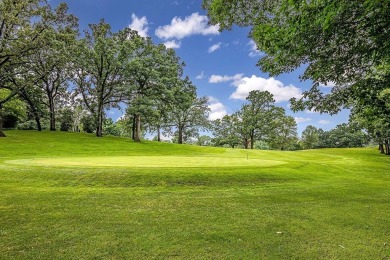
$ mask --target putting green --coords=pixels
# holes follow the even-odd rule
[[[40,166],[63,167],[236,167],[234,166],[241,167],[267,167],[285,164],[286,162],[274,160],[268,160],[256,158],[248,159],[245,157],[192,157],[170,156],[102,156],[98,157],[71,157],[49,158],[40,158],[28,159],[10,160],[6,161],[7,164],[20,165]]]

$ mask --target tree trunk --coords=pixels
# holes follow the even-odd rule
[[[30,108],[31,112],[33,115],[37,125],[37,129],[38,131],[42,131],[42,128],[40,120],[39,114],[35,105],[31,99],[29,97],[25,90],[26,89],[22,89],[20,93],[20,97],[26,101]]]
[[[254,130],[251,130],[250,139],[250,149],[254,149]]]
[[[6,136],[3,130],[3,114],[2,116],[3,110],[2,112],[3,108],[3,107],[1,103],[0,104],[0,137],[6,137]]]
[[[134,141],[137,142],[141,142],[141,115],[139,114],[138,113],[135,117],[135,126]]]
[[[390,146],[389,141],[387,138],[385,141],[385,153],[386,155],[390,155]]]
[[[159,125],[157,128],[157,141],[160,142],[161,142],[161,130]]]
[[[50,119],[50,131],[56,131],[55,113],[54,101],[52,97],[48,94],[49,101]]]
[[[135,133],[136,129],[135,131],[136,123],[136,115],[133,115],[132,131],[132,140],[135,140]]]
[[[97,119],[97,123],[96,136],[98,137],[102,137],[103,120],[104,114],[103,107],[100,103],[98,107]]]
[[[380,140],[379,147],[380,153],[385,153],[384,146],[383,142],[381,141]]]
[[[178,142],[179,144],[183,144],[183,129],[180,127],[179,126],[178,133]]]
[[[248,138],[244,138],[244,148],[247,149],[248,149],[249,143],[249,142]]]

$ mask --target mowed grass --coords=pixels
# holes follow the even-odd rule
[[[9,131],[6,138],[0,138],[0,259],[156,259],[176,258],[181,259],[390,259],[390,158],[380,154],[374,149],[327,149],[291,152],[239,150],[146,142],[138,144],[127,139],[110,137],[98,138],[88,134],[51,132]]]

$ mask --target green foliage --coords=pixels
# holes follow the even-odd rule
[[[82,130],[87,133],[93,133],[96,129],[96,120],[94,116],[90,114],[87,114],[82,117],[81,116],[80,122],[82,125]]]
[[[275,106],[273,96],[269,91],[251,91],[247,99],[248,102],[242,106],[241,110],[231,115],[226,116],[213,122],[214,145],[219,146],[228,145],[233,148],[240,144],[246,149],[250,148],[254,149],[257,141],[261,141],[268,144],[273,149],[288,150],[292,150],[296,149],[294,145],[297,141],[297,127],[294,118],[286,116],[283,108]]]
[[[268,143],[264,141],[259,141],[259,140],[255,142],[254,145],[254,149],[261,150],[269,150],[271,149]]]
[[[69,131],[73,130],[74,122],[74,114],[73,110],[69,107],[65,107],[65,108],[61,110],[59,114],[60,114],[59,123],[60,121],[60,130],[63,131]]]
[[[222,119],[218,119],[212,122],[212,130],[214,138],[213,139],[214,146],[218,146],[234,148],[241,144],[242,142],[241,138],[240,133],[237,128],[238,124],[238,119],[236,114],[231,115],[225,115]]]
[[[104,120],[103,128],[103,132],[105,135],[120,136],[121,136],[121,132],[119,127],[118,126],[111,118],[108,118]]]
[[[90,24],[90,31],[85,31],[85,38],[79,41],[74,57],[75,68],[76,72],[75,81],[79,92],[83,97],[84,103],[87,108],[96,118],[96,135],[102,138],[102,130],[105,113],[105,109],[109,109],[113,107],[118,107],[120,102],[125,100],[125,86],[132,82],[127,81],[126,76],[139,46],[142,41],[140,36],[134,31],[128,28],[115,33],[111,31],[111,26],[102,20],[97,24]]]
[[[312,149],[318,146],[319,140],[319,133],[317,128],[311,125],[308,125],[302,133],[302,140],[303,148],[306,149]]]
[[[14,98],[10,99],[8,102],[3,105],[3,109],[2,111],[0,110],[1,115],[3,118],[3,127],[6,128],[15,128],[18,122],[22,121],[26,119],[26,106],[21,100],[14,97]],[[10,91],[6,89],[0,89],[0,100],[6,98],[10,93]]]
[[[353,125],[341,124],[336,127],[336,128],[329,131],[324,131],[321,129],[318,130],[319,138],[318,146],[316,147],[323,148],[337,148],[360,147],[364,147],[368,145],[370,140],[369,136],[364,132],[360,129]]]
[[[192,137],[198,137],[198,129],[207,130],[210,126],[208,116],[210,109],[208,106],[208,99],[205,97],[198,98],[196,94],[196,88],[188,78],[184,78],[186,79],[180,80],[173,91],[174,102],[172,104],[172,109],[168,115],[168,121],[170,125],[169,132],[172,133],[172,127],[174,127],[174,135],[178,137],[174,139],[180,144],[184,143]]]

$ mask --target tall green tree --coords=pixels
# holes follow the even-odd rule
[[[311,125],[308,125],[304,130],[302,133],[302,137],[301,139],[303,144],[303,148],[306,149],[312,149],[318,147],[319,137],[318,129],[315,127]]]
[[[45,93],[46,97],[44,104],[48,108],[50,117],[50,131],[56,131],[56,101],[67,92],[68,87],[68,82],[72,77],[71,59],[68,58],[74,53],[75,47],[76,37],[78,33],[77,29],[73,24],[63,28],[48,28],[43,34],[39,42],[41,43],[42,48],[37,49],[30,57],[30,62],[29,69],[30,73],[37,75],[40,79],[36,87],[40,88]]]
[[[267,91],[262,91],[254,90],[256,91],[251,91],[246,99],[249,103],[244,105],[242,108],[242,116],[243,124],[246,125],[247,129],[250,139],[250,148],[253,149],[254,147],[255,140],[263,140],[267,134],[270,130],[269,128],[270,124],[269,123],[272,119],[272,108],[274,107],[273,103],[275,102],[271,93]]]
[[[210,124],[208,120],[208,115],[210,110],[208,106],[208,99],[205,97],[198,98],[196,94],[196,87],[191,83],[187,77],[179,82],[181,83],[176,85],[174,93],[174,97],[173,108],[169,114],[169,118],[170,126],[175,128],[178,139],[178,143],[182,144],[184,139],[192,136],[189,135],[196,135],[199,129],[208,129]]]
[[[27,65],[29,64],[29,56],[37,50],[42,47],[40,41],[45,31],[51,28],[65,25],[70,23],[74,23],[77,20],[72,16],[67,14],[67,5],[62,2],[55,10],[44,0],[4,0],[0,2],[0,89],[5,88],[12,89],[8,96],[0,99],[0,111],[6,102],[12,99],[12,97],[18,94],[20,85],[15,85],[9,82],[17,80],[20,76],[29,72]],[[0,124],[0,136],[5,136],[2,129]],[[0,122],[3,121],[0,116]]]
[[[138,45],[137,55],[128,70],[126,76],[130,83],[127,90],[128,100],[128,106],[127,113],[133,114],[133,139],[139,142],[141,133],[141,117],[145,117],[146,121],[150,124],[154,121],[156,129],[159,132],[163,118],[166,118],[166,109],[169,109],[169,104],[173,102],[173,89],[182,75],[183,64],[177,56],[173,49],[169,49],[162,45],[154,45],[150,38],[143,38],[139,46]]]
[[[126,88],[130,83],[126,77],[128,69],[135,57],[136,53],[141,41],[141,37],[136,32],[127,28],[115,33],[111,31],[111,26],[102,20],[97,24],[90,24],[90,31],[85,31],[85,38],[79,41],[76,54],[74,52],[75,76],[74,80],[77,86],[77,90],[83,97],[85,105],[88,109],[96,118],[96,137],[102,137],[103,131],[103,124],[105,116],[105,110],[114,107],[118,107],[120,102],[126,99]]]
[[[222,119],[218,119],[213,122],[212,125],[213,141],[216,146],[221,146],[228,145],[232,148],[236,147],[242,143],[241,137],[239,131],[237,131],[236,126],[236,125],[238,121],[237,117],[234,113],[233,115],[225,115]]]
[[[285,150],[289,150],[293,148],[294,144],[298,141],[297,126],[296,122],[294,118],[290,116],[286,116],[283,109],[279,107],[279,117],[275,118],[273,124],[274,128],[271,134],[270,143],[273,149]]]

